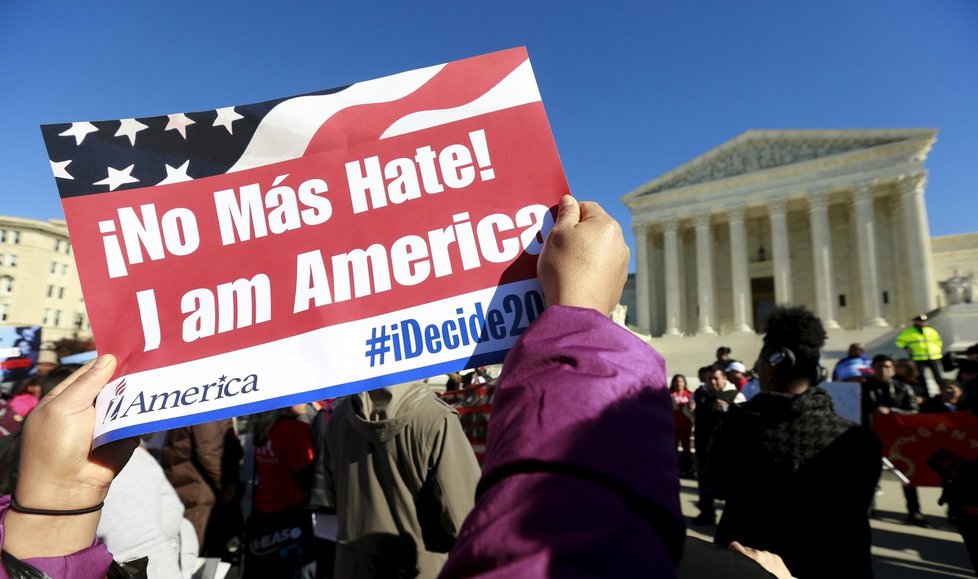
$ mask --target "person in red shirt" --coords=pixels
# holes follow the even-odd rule
[[[310,426],[298,419],[294,407],[272,411],[274,418],[268,432],[255,432],[255,454],[258,484],[255,494],[255,511],[265,513],[276,513],[305,504],[309,494],[309,484],[314,456]]]
[[[310,426],[297,418],[306,409],[304,404],[263,413],[255,418],[253,428],[255,451],[256,482],[254,494],[254,511],[248,525],[249,535],[246,568],[247,577],[266,577],[301,578],[315,576],[315,558],[311,512],[304,508],[309,497],[313,471],[314,453]]]
[[[739,390],[742,390],[743,388],[750,380],[747,375],[747,369],[745,365],[738,361],[731,361],[724,369],[729,381]]]
[[[687,388],[685,376],[677,373],[672,379],[670,385],[670,393],[672,398],[675,423],[676,427],[676,441],[677,447],[681,447],[682,451],[679,457],[679,465],[680,475],[684,477],[694,477],[693,458],[691,450],[692,418],[692,412],[694,405],[691,392]]]

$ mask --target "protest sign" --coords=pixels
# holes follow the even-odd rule
[[[861,384],[852,382],[823,382],[818,386],[826,391],[832,399],[835,412],[839,415],[852,421],[858,423],[862,423],[861,406]]]
[[[62,200],[97,348],[119,358],[118,371],[97,400],[96,444],[128,436],[341,395],[499,361],[544,305],[535,276],[536,257],[553,222],[551,209],[568,190],[526,51],[519,48],[403,73],[342,88],[256,104],[145,118],[42,126]]]
[[[877,415],[873,417],[873,429],[880,438],[883,446],[883,455],[905,474],[914,486],[940,486],[942,482],[939,470],[944,469],[948,461],[961,463],[978,459],[978,417],[968,412],[949,412],[945,413]]]
[[[41,326],[0,326],[0,383],[11,386],[15,382],[26,378],[33,374],[37,365],[41,340]]]

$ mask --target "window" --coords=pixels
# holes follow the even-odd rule
[[[75,331],[82,331],[84,323],[84,316],[80,313],[76,313],[74,317],[74,327]]]
[[[0,303],[0,321],[6,321],[8,317],[8,305],[6,304]]]
[[[13,231],[12,234],[12,243],[15,244],[19,244],[20,242],[20,232],[18,231]]]
[[[10,294],[13,290],[13,278],[9,276],[0,277],[0,293]]]
[[[45,308],[43,316],[42,324],[46,326],[60,326],[61,310],[53,310],[50,308]]]
[[[7,262],[10,267],[16,267],[17,265],[17,255],[11,254],[7,256]]]
[[[55,251],[60,253],[61,249],[61,240],[59,239],[55,239],[54,245],[54,249]]]
[[[60,287],[58,291],[58,299],[64,299],[65,287]]]
[[[4,229],[0,229],[0,243],[5,242],[7,237],[7,230]]]
[[[62,264],[62,270],[61,275],[66,276],[68,275],[69,268],[68,264]]]
[[[47,294],[46,294],[48,298],[52,298],[54,294],[54,290],[55,286],[51,285],[48,285],[47,288]]]
[[[50,272],[51,274],[55,274],[57,272],[57,268],[58,264],[55,262],[51,262]]]
[[[0,265],[3,265],[5,262],[5,258],[4,254],[0,254]]]
[[[70,243],[66,240],[59,239],[55,241],[55,251],[59,253],[70,254]]]

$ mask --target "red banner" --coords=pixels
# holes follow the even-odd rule
[[[941,486],[942,480],[939,472],[931,465],[946,461],[950,458],[967,461],[978,459],[978,417],[968,412],[874,416],[872,426],[882,442],[884,455],[917,486]]]

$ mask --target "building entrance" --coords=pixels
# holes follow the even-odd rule
[[[762,333],[766,322],[767,317],[772,309],[776,306],[776,299],[774,285],[774,278],[773,277],[760,277],[751,279],[752,301],[752,307],[754,315],[754,327],[756,332]]]

